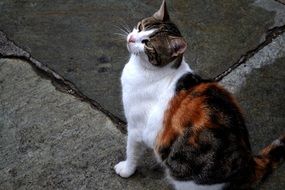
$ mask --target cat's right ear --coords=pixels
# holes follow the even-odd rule
[[[167,0],[163,0],[162,4],[159,10],[155,13],[154,13],[153,17],[158,20],[165,21],[169,21],[170,19],[167,8],[166,1]]]
[[[187,48],[187,44],[183,37],[171,37],[170,40],[169,44],[171,49],[172,55],[172,57],[177,57],[181,55],[185,52]]]

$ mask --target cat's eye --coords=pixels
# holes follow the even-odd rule
[[[146,44],[146,43],[150,41],[148,39],[144,39],[143,41],[142,39],[142,43]]]
[[[140,21],[137,26],[138,31],[141,32],[143,28],[142,25],[142,23]]]

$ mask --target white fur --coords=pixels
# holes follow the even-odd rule
[[[163,116],[170,100],[174,95],[177,81],[182,75],[188,72],[192,72],[187,63],[183,60],[181,66],[177,69],[172,68],[170,64],[161,68],[156,67],[150,64],[146,55],[144,52],[144,45],[141,41],[148,38],[153,31],[149,32],[139,32],[135,29],[127,36],[128,45],[128,49],[131,54],[129,62],[125,66],[121,78],[124,110],[128,125],[127,154],[126,160],[119,163],[115,166],[116,173],[122,177],[130,177],[135,171],[138,160],[143,154],[145,147],[154,148],[156,136],[162,127],[163,121]],[[179,182],[173,181],[173,183],[177,189],[203,190],[202,186],[195,185],[193,182]],[[136,39],[134,43],[130,43],[129,40],[131,35]],[[212,190],[218,190],[217,186],[214,185]]]
[[[224,189],[222,188],[226,185],[224,184],[207,185],[198,185],[193,182],[189,181],[183,182],[185,181],[172,181],[172,183],[173,183],[176,190],[219,190]]]
[[[274,141],[273,140],[272,145],[279,146],[284,146],[284,143],[283,143],[278,139]]]
[[[138,29],[133,29],[133,30],[127,37],[127,43],[132,35],[134,37],[136,42],[134,43],[128,43],[127,47],[130,53],[137,55],[141,53],[143,53],[144,49],[144,45],[145,44],[141,43],[144,39],[145,40],[149,39],[149,37],[155,30],[155,29],[147,31],[143,31],[139,32]]]

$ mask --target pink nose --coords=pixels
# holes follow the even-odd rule
[[[129,37],[128,43],[135,43],[136,41],[135,37],[132,35]]]

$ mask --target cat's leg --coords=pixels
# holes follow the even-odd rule
[[[140,138],[137,132],[135,132],[129,131],[128,135],[127,142],[126,160],[124,161],[119,162],[114,168],[117,174],[121,176],[122,177],[127,178],[129,177],[135,172],[139,159],[142,155],[144,153],[145,147],[141,142]]]

